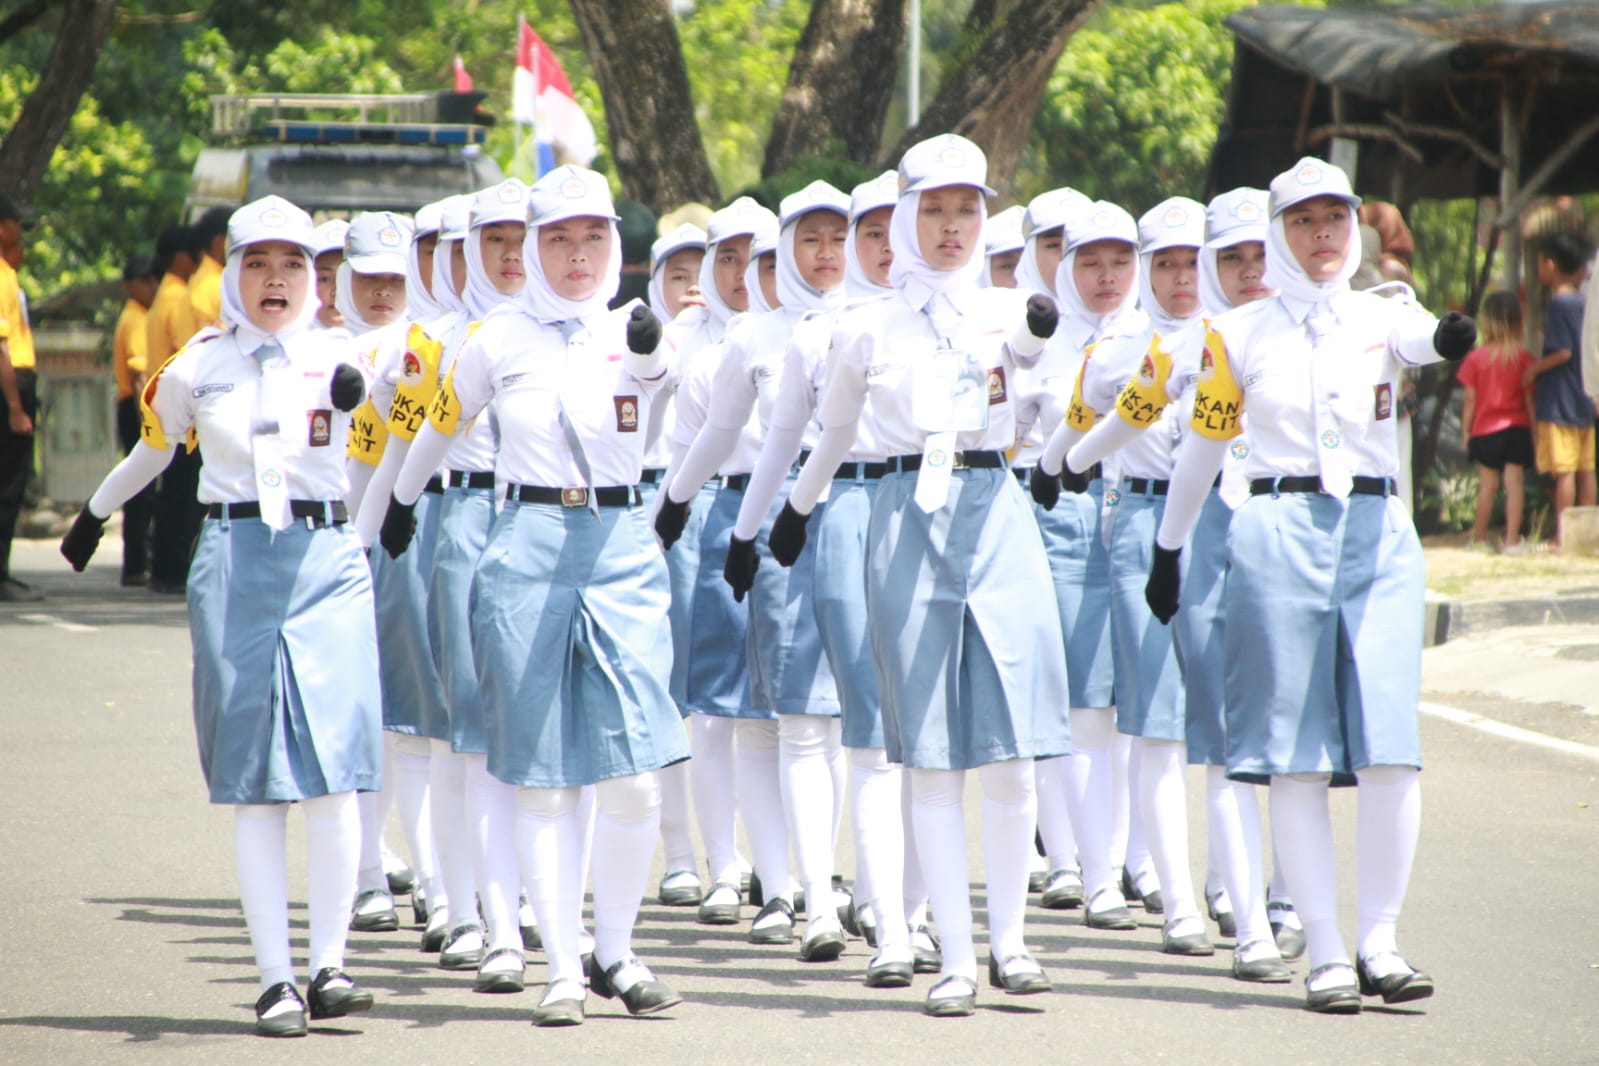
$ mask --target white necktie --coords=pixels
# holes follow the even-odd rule
[[[591,466],[580,438],[568,415],[561,388],[557,388],[556,394],[558,421],[587,491],[587,508],[598,518],[599,512]],[[568,358],[575,338],[586,330],[581,320],[569,320],[557,323],[567,344]],[[566,382],[564,372],[560,383]]]
[[[1313,309],[1305,321],[1312,338],[1311,371],[1316,439],[1322,489],[1328,494],[1341,499],[1347,498],[1352,486],[1354,455],[1333,405],[1339,398],[1338,361],[1335,344],[1329,343],[1336,329],[1338,319],[1329,306],[1322,304]]]
[[[930,513],[939,509],[947,502],[958,435],[954,430],[929,432],[925,439],[921,465],[914,493],[914,501],[925,512]],[[959,326],[960,316],[948,298],[941,293],[935,293],[924,309],[941,346],[947,345]]]
[[[252,446],[255,481],[263,521],[276,531],[286,529],[292,520],[284,459],[284,449],[279,420],[281,401],[286,388],[286,373],[289,363],[282,348],[274,341],[269,341],[255,352],[261,372],[252,424]]]

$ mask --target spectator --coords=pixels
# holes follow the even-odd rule
[[[1381,241],[1379,260],[1390,258],[1398,259],[1409,267],[1414,261],[1414,238],[1398,207],[1391,203],[1367,199],[1358,210],[1358,219],[1361,224],[1370,226],[1377,230]]]
[[[160,477],[153,504],[149,580],[152,591],[179,595],[185,590],[191,546],[199,532],[205,509],[196,500],[201,462],[199,451],[182,446]],[[157,241],[157,267],[162,277],[147,318],[147,373],[153,376],[197,332],[188,282],[197,267],[193,250],[194,239],[190,227],[179,225],[163,231]]]
[[[1592,507],[1596,498],[1594,432],[1595,408],[1583,389],[1581,342],[1584,308],[1580,291],[1590,250],[1585,239],[1575,232],[1557,232],[1545,240],[1538,252],[1538,278],[1550,293],[1544,331],[1543,356],[1524,372],[1524,384],[1535,383],[1536,457],[1539,470],[1555,479],[1555,544],[1561,544],[1560,517],[1573,502]]]
[[[34,349],[25,296],[16,272],[22,261],[28,223],[16,202],[0,192],[0,393],[5,400],[6,418],[0,422],[0,602],[36,602],[43,596],[29,585],[12,577],[9,570],[11,544],[33,466],[34,425],[37,409]]]
[[[1465,390],[1461,429],[1468,456],[1477,464],[1479,487],[1471,545],[1486,545],[1493,507],[1502,478],[1505,495],[1505,534],[1502,549],[1508,554],[1521,550],[1520,526],[1523,510],[1525,469],[1533,463],[1531,390],[1524,384],[1526,372],[1535,361],[1522,345],[1524,323],[1517,295],[1501,290],[1485,298],[1478,322],[1483,344],[1468,355],[1460,367],[1459,380]]]
[[[113,343],[113,367],[117,393],[116,417],[118,437],[125,454],[130,453],[140,438],[140,394],[147,374],[147,317],[159,284],[154,261],[145,256],[128,261],[123,273],[123,289],[127,299],[116,326]],[[129,499],[124,506],[122,586],[143,586],[147,579],[148,543],[154,491],[147,487]]]
[[[194,246],[198,249],[195,274],[188,280],[195,327],[200,328],[217,324],[221,313],[221,278],[226,255],[226,233],[231,211],[224,207],[214,207],[205,213],[193,226]]]

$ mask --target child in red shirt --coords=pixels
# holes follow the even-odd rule
[[[1484,344],[1467,355],[1458,373],[1465,392],[1461,432],[1470,458],[1477,464],[1479,487],[1471,544],[1485,544],[1494,503],[1503,475],[1506,525],[1504,551],[1520,550],[1520,529],[1524,496],[1524,471],[1535,462],[1531,429],[1532,391],[1523,384],[1523,375],[1535,360],[1522,346],[1523,321],[1518,298],[1511,292],[1498,291],[1485,298],[1478,321]]]

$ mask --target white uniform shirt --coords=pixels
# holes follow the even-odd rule
[[[430,417],[443,432],[455,433],[460,424],[479,417],[492,401],[501,437],[495,472],[502,483],[561,488],[584,486],[585,481],[558,417],[563,408],[580,441],[596,487],[636,484],[641,471],[646,427],[653,395],[662,386],[664,375],[642,380],[627,369],[629,357],[625,341],[626,313],[614,311],[596,317],[567,341],[559,326],[539,323],[509,306],[490,313],[462,348]]]
[[[1111,414],[1124,387],[1146,364],[1155,335],[1154,328],[1147,326],[1132,335],[1113,338],[1096,345],[1083,367],[1081,396],[1084,404],[1102,416]],[[1123,477],[1163,480],[1168,478],[1175,460],[1174,451],[1180,437],[1182,420],[1172,405],[1165,410],[1156,422],[1117,453],[1119,474]]]
[[[808,315],[797,324],[784,355],[782,374],[771,416],[773,426],[789,430],[804,429],[806,446],[813,446],[820,433],[819,404],[825,390],[828,363],[840,312],[818,312]],[[862,410],[858,423],[855,442],[843,462],[883,462],[887,456],[869,401]],[[869,304],[880,308],[887,306],[888,296],[854,302],[851,307]]]
[[[677,397],[687,365],[691,362],[691,354],[712,341],[713,335],[720,332],[709,312],[702,307],[687,308],[669,322],[663,324],[663,345],[673,352],[672,367],[665,382],[654,398],[646,438],[645,469],[665,470],[670,464],[677,420]]]
[[[456,433],[443,461],[444,472],[457,471],[472,473],[494,472],[499,442],[492,405],[490,410]],[[429,333],[439,339],[443,347],[439,370],[441,382],[447,377],[476,326],[464,312],[457,312],[429,324]]]
[[[670,438],[674,446],[687,451],[707,421],[715,377],[721,363],[725,340],[746,316],[736,315],[728,325],[727,333],[718,337],[715,320],[707,316],[694,328],[676,353],[676,359],[681,371],[674,403],[675,419]],[[762,437],[758,412],[752,410],[743,425],[737,445],[717,471],[724,477],[751,473],[759,455]]]
[[[1082,349],[1070,339],[1066,331],[1059,330],[1048,340],[1036,365],[1019,372],[1016,388],[1017,449],[1012,464],[1016,468],[1035,467],[1050,436],[1064,420],[1083,362]]]
[[[827,364],[827,384],[819,415],[823,427],[846,425],[857,418],[869,399],[885,453],[890,456],[922,453],[929,431],[919,427],[913,415],[914,370],[919,360],[926,360],[941,343],[928,314],[920,309],[930,293],[913,281],[880,304],[875,302],[842,311]],[[968,353],[987,371],[988,417],[986,429],[959,432],[956,449],[1006,451],[1014,444],[1016,430],[1015,407],[1012,395],[1019,367],[1036,365],[1037,357],[1022,358],[1007,343],[1025,314],[1027,293],[1009,289],[972,287],[946,294],[960,320],[949,340],[951,348]]]
[[[721,357],[713,376],[705,423],[716,429],[741,431],[740,445],[746,444],[753,419],[757,458],[765,429],[771,425],[787,352],[797,326],[804,314],[780,309],[771,312],[744,315],[735,321],[721,349]],[[808,418],[804,423],[804,448],[814,447],[819,431]]]
[[[159,450],[181,444],[191,429],[196,430],[203,461],[197,495],[200,503],[240,503],[258,500],[253,447],[262,370],[256,357],[243,351],[231,331],[187,347],[163,367],[144,392],[143,440]],[[352,350],[348,333],[306,330],[282,345],[289,364],[283,374],[277,410],[260,414],[276,422],[283,449],[283,470],[289,499],[343,501],[348,489],[344,455],[352,416],[333,407],[330,391],[335,367],[342,362],[357,366],[371,379],[371,368]]]

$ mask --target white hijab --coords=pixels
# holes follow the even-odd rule
[[[427,322],[442,316],[452,309],[444,305],[430,290],[437,284],[435,272],[431,271],[425,280],[420,267],[418,243],[428,233],[418,233],[413,235],[406,257],[405,287],[407,308],[407,315],[412,321]],[[441,239],[435,245],[435,260],[439,249],[445,246]]]
[[[1077,251],[1076,247],[1064,254],[1056,273],[1056,292],[1062,315],[1062,323],[1071,330],[1074,341],[1081,346],[1113,336],[1135,332],[1143,327],[1147,320],[1137,307],[1139,294],[1143,287],[1142,257],[1136,254],[1136,245],[1128,244],[1134,250],[1135,278],[1119,306],[1108,313],[1101,315],[1091,310],[1084,301],[1075,282],[1073,273]]]
[[[1037,256],[1039,239],[1048,233],[1060,230],[1064,241],[1064,225],[1048,230],[1035,232],[1027,236],[1023,244],[1022,253],[1016,268],[1016,285],[1019,290],[1035,292],[1052,297],[1056,296],[1055,283],[1054,279],[1044,279],[1038,265]]]
[[[335,295],[335,305],[343,317],[346,329],[354,336],[358,337],[381,327],[369,323],[361,314],[354,301],[353,292],[353,280],[354,272],[347,259],[338,267]],[[402,286],[401,294],[405,305],[395,322],[415,320],[410,308],[410,275],[413,268],[408,266],[405,282]]]
[[[1361,242],[1354,209],[1350,208],[1348,218],[1349,234],[1343,263],[1336,278],[1326,282],[1315,282],[1308,277],[1287,245],[1282,212],[1271,218],[1267,235],[1266,266],[1263,283],[1266,287],[1276,290],[1296,321],[1303,321],[1318,310],[1330,308],[1331,299],[1350,290],[1349,280],[1359,268],[1361,259]]]
[[[619,289],[622,263],[621,245],[618,228],[613,220],[608,225],[610,252],[605,270],[594,293],[582,300],[573,300],[557,295],[544,273],[538,250],[539,226],[529,224],[523,251],[524,269],[527,281],[522,293],[515,298],[520,307],[540,323],[552,323],[573,320],[585,320],[604,313]]]
[[[767,255],[776,255],[775,249],[769,249],[758,252],[754,250],[752,241],[752,251],[745,270],[744,279],[749,301],[749,314],[766,313],[776,309],[766,298],[759,276],[762,258]]]
[[[974,287],[987,266],[979,228],[978,242],[966,264],[955,270],[939,270],[928,264],[920,251],[916,223],[922,192],[903,193],[895,205],[890,230],[890,243],[895,255],[889,272],[892,288],[901,289],[913,278],[936,293]],[[978,199],[980,218],[986,222],[987,212],[986,200],[980,189]]]
[[[474,225],[469,229],[465,244],[467,267],[466,291],[462,294],[467,311],[475,321],[480,321],[498,306],[518,299],[520,297],[503,294],[492,284],[482,257],[481,242],[482,225]],[[531,267],[524,261],[524,273],[528,280],[527,284],[531,285]],[[525,243],[523,254],[525,260],[527,253]]]
[[[859,257],[857,246],[858,227],[865,214],[851,219],[847,232],[845,251],[845,277],[844,290],[848,298],[864,298],[884,295],[892,290],[892,286],[883,286],[878,284],[869,277]]]
[[[781,230],[778,243],[776,287],[781,305],[784,309],[799,312],[806,312],[835,309],[846,299],[846,285],[842,283],[826,291],[816,289],[804,280],[798,267],[794,251],[798,221],[813,212],[806,212],[792,218]],[[845,244],[847,249],[850,242],[850,230],[846,228]],[[816,210],[831,210],[829,207]]]
[[[1201,296],[1198,307],[1193,314],[1179,318],[1168,313],[1154,292],[1151,279],[1154,258],[1162,252],[1190,246],[1173,246],[1159,250],[1139,254],[1139,277],[1138,282],[1139,302],[1156,332],[1163,336],[1168,336],[1203,318],[1209,311],[1204,300],[1202,287],[1198,286]],[[1198,248],[1199,260],[1204,261],[1204,248]]]
[[[288,324],[274,334],[262,330],[251,322],[243,304],[239,282],[245,252],[257,242],[229,248],[222,275],[222,320],[232,331],[241,350],[249,355],[270,339],[275,339],[280,345],[309,328],[321,306],[315,295],[314,266],[314,249],[303,245],[306,256],[307,292],[299,314]],[[199,340],[220,335],[229,330],[214,327],[203,331],[194,340]]]
[[[432,264],[432,299],[441,309],[440,316],[451,313],[466,313],[468,309],[463,296],[456,290],[451,266],[453,249],[451,245],[465,243],[461,241],[441,239],[436,246]]]

